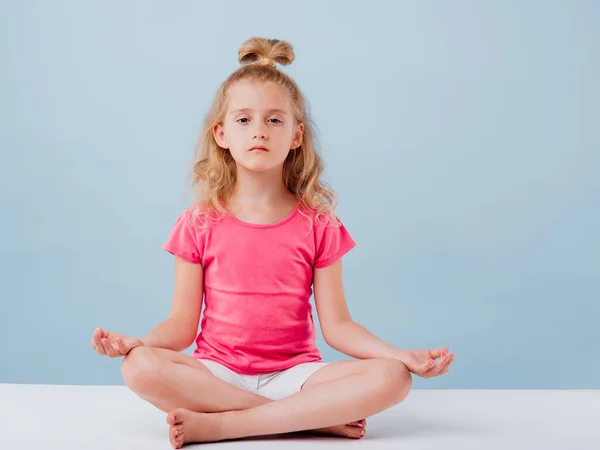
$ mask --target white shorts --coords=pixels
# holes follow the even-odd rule
[[[270,399],[277,400],[287,397],[301,390],[308,378],[318,370],[329,363],[324,362],[316,362],[302,363],[285,370],[257,375],[249,375],[239,374],[219,363],[211,360],[203,359],[199,358],[198,360],[208,367],[213,375],[230,384]]]

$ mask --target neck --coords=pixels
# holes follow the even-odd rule
[[[283,181],[281,167],[271,171],[258,173],[246,170],[238,165],[236,183],[230,199],[232,205],[265,206],[277,206],[288,202],[293,195],[286,187]]]

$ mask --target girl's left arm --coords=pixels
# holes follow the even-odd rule
[[[362,326],[352,320],[345,298],[342,279],[342,259],[338,259],[335,263],[327,267],[314,269],[314,276],[313,280],[315,304],[324,339],[334,349],[351,357],[359,359],[382,358],[392,358],[402,360],[406,352],[376,337]]]

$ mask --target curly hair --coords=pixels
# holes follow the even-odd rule
[[[205,118],[203,128],[198,141],[192,172],[192,184],[195,189],[200,211],[205,217],[222,217],[228,213],[227,205],[236,183],[236,164],[228,149],[221,148],[214,139],[213,130],[217,124],[222,124],[226,113],[228,89],[237,82],[248,80],[275,83],[284,88],[290,97],[295,122],[304,124],[304,132],[301,146],[289,153],[283,165],[283,181],[288,190],[294,194],[302,208],[313,210],[312,218],[332,217],[337,204],[335,191],[320,179],[324,169],[323,161],[315,146],[314,125],[308,114],[304,98],[295,81],[288,75],[277,68],[277,64],[288,65],[294,61],[294,52],[291,44],[285,41],[253,37],[246,41],[238,50],[238,60],[242,66],[228,77],[219,87],[211,107]]]

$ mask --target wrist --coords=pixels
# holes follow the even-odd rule
[[[392,351],[392,353],[391,358],[399,360],[404,362],[406,360],[407,352],[406,350],[397,348]]]

